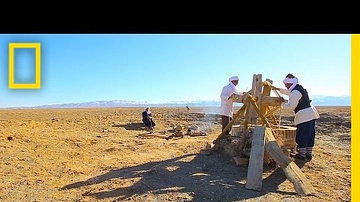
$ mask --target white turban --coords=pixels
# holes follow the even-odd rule
[[[238,76],[233,76],[229,78],[229,82],[236,80],[239,80]]]
[[[298,83],[298,78],[294,77],[296,78],[285,78],[283,81],[284,84],[288,83],[292,84],[289,89],[291,92],[292,90]]]
[[[284,85],[286,83],[291,83],[292,84],[296,83],[297,84],[298,83],[298,79],[296,77],[294,78],[285,78],[283,81]]]

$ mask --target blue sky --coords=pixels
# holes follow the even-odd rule
[[[253,74],[262,74],[263,80],[267,78],[274,80],[274,86],[283,87],[282,81],[286,74],[291,73],[298,77],[300,84],[307,88],[310,95],[351,95],[351,35],[347,34],[332,35],[308,34],[273,35],[268,34],[137,34],[87,35],[83,34],[19,35],[0,35],[0,63],[1,67],[0,76],[0,107],[19,107],[107,100],[124,100],[157,103],[176,101],[211,100],[218,100],[222,87],[227,84],[230,76],[236,75],[240,77],[240,81],[237,87],[238,91],[246,91],[251,89]],[[8,85],[9,57],[9,43],[41,43],[41,89],[10,89]],[[15,49],[15,83],[35,83],[35,52],[31,49]]]

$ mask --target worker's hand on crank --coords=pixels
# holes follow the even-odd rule
[[[229,100],[235,97],[237,95],[234,93],[228,97],[228,101]]]

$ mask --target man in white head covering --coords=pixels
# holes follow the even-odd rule
[[[291,155],[295,158],[302,160],[310,161],[312,158],[312,154],[313,148],[315,141],[315,120],[320,117],[318,112],[314,106],[312,106],[307,90],[298,84],[298,78],[289,73],[283,81],[284,84],[287,89],[279,89],[281,93],[289,96],[289,101],[286,103],[282,103],[281,107],[284,109],[289,109],[294,111],[295,115],[294,119],[294,123],[297,127],[296,134],[296,141],[298,149],[299,150],[297,154]]]
[[[146,107],[144,111],[142,113],[142,120],[145,125],[148,129],[150,133],[152,133],[155,126],[156,125],[152,117],[152,114],[150,110],[150,106]]]
[[[239,80],[238,76],[231,76],[229,79],[229,84],[223,87],[222,91],[220,95],[221,101],[221,105],[220,114],[222,118],[222,130],[224,130],[228,123],[232,120],[233,114],[233,102],[231,98],[235,95],[239,95],[239,93],[236,88],[236,87],[238,84]],[[231,131],[229,130],[228,129],[227,134]]]

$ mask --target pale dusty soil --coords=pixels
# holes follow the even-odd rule
[[[350,148],[351,136],[351,121],[350,107],[318,107],[321,117],[317,123],[317,133],[313,160],[305,164],[301,169],[317,193],[313,196],[301,196],[297,194],[292,184],[286,177],[282,169],[272,165],[265,165],[261,192],[246,189],[247,166],[237,166],[225,153],[215,152],[208,155],[201,152],[207,143],[211,143],[221,133],[220,118],[217,114],[209,114],[207,108],[190,109],[187,122],[186,108],[159,108],[153,107],[152,112],[157,124],[154,134],[148,134],[142,125],[140,117],[143,108],[64,109],[46,109],[0,110],[0,201],[57,201],[204,201],[351,201],[351,152]],[[206,131],[207,135],[202,136],[165,139],[171,132],[171,124],[197,124],[202,131]],[[280,123],[291,126],[293,117],[291,112],[282,111]]]

